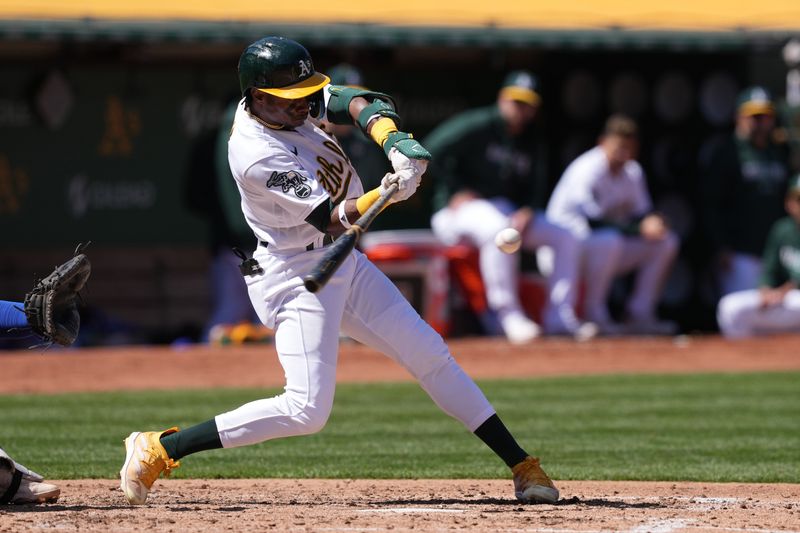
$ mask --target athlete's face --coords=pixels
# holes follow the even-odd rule
[[[787,212],[797,224],[800,224],[800,191],[791,191],[787,196],[785,202],[785,208]]]
[[[309,101],[307,98],[291,99],[285,99],[259,91],[253,91],[253,103],[257,116],[270,124],[292,128],[301,126],[305,121],[309,114]]]
[[[535,119],[538,113],[538,105],[533,105],[509,98],[500,97],[498,100],[499,111],[507,126],[509,133],[513,136],[521,134]]]
[[[775,118],[773,114],[765,113],[750,115],[739,115],[737,127],[741,136],[750,140],[757,144],[762,145],[767,143],[775,126]]]
[[[600,145],[607,157],[610,169],[614,174],[618,173],[627,162],[636,158],[638,154],[638,141],[634,138],[618,135],[606,135],[601,138]]]

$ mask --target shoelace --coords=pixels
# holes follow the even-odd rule
[[[160,453],[149,446],[145,451],[146,457],[141,462],[144,466],[141,478],[142,482],[149,488],[155,481],[163,470],[165,477],[170,476],[172,470],[181,464],[168,457],[165,461]]]
[[[165,477],[169,477],[171,474],[172,470],[173,470],[181,465],[179,461],[174,461],[173,459],[169,458],[163,463],[165,463],[165,467],[164,472]]]

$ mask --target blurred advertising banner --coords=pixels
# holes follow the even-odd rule
[[[192,188],[204,186],[204,176],[188,176],[186,170],[196,142],[218,130],[227,96],[236,91],[235,78],[207,71],[200,79],[189,69],[121,67],[69,65],[65,68],[35,69],[0,64],[0,77],[4,82],[0,91],[0,222],[5,230],[0,238],[7,245],[61,244],[90,239],[99,243],[203,243],[206,229],[201,220],[187,209],[186,200]]]

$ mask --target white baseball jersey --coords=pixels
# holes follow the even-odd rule
[[[568,166],[558,183],[548,203],[546,214],[551,221],[568,229],[579,238],[586,238],[591,232],[588,220],[593,219],[598,220],[602,219],[619,223],[626,223],[636,217],[644,215],[652,209],[652,204],[641,165],[635,161],[628,161],[617,175],[611,173],[607,158],[601,147],[597,146],[581,155]]]
[[[346,198],[357,198],[364,193],[359,176],[340,146],[333,137],[322,130],[310,119],[296,129],[272,129],[245,110],[243,99],[237,108],[229,144],[229,162],[242,198],[242,209],[246,220],[259,240],[278,250],[302,249],[311,244],[320,245],[325,235],[304,220],[323,202],[337,203]]]

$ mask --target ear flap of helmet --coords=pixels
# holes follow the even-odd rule
[[[321,118],[324,113],[324,99],[323,90],[320,90],[308,96],[309,108],[309,115],[313,118],[317,119]]]

